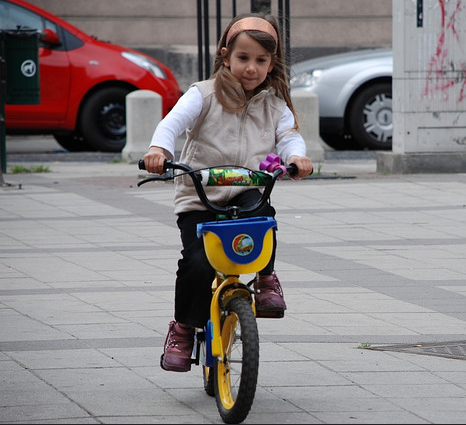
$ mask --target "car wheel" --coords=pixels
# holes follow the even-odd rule
[[[75,132],[66,132],[62,133],[57,133],[53,134],[56,141],[65,149],[70,152],[77,152],[88,151],[92,150],[84,141],[82,136]]]
[[[367,87],[360,92],[354,99],[350,106],[348,123],[350,132],[354,141],[362,147],[370,149],[391,149],[392,145],[393,124],[392,119],[392,87],[391,83],[378,83]]]
[[[120,152],[126,144],[126,117],[125,100],[126,96],[131,90],[119,87],[107,87],[92,94],[87,100],[83,106],[80,118],[80,129],[85,141],[92,149],[105,152]]]

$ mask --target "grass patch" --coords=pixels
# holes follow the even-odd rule
[[[50,172],[50,171],[49,167],[40,165],[41,166],[32,166],[30,167],[20,166],[16,165],[18,166],[13,166],[10,171],[14,174],[27,173],[45,173]]]

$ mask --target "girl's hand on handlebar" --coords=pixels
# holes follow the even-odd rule
[[[290,177],[296,180],[299,179],[307,177],[313,173],[313,167],[311,159],[307,157],[291,156],[289,160],[289,164],[293,163],[297,166],[298,170],[298,173]]]
[[[156,146],[153,146],[149,148],[149,150],[144,156],[144,161],[146,170],[150,173],[159,174],[161,175],[165,173],[164,165],[167,158],[165,154],[164,149]]]

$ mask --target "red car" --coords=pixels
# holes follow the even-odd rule
[[[5,105],[6,129],[7,134],[52,134],[62,147],[70,151],[93,150],[112,152],[120,152],[126,143],[126,129],[125,96],[132,91],[142,89],[155,91],[162,96],[163,115],[167,114],[180,97],[181,93],[178,83],[170,69],[155,59],[138,51],[98,40],[52,14],[22,0],[0,0],[0,30],[10,30],[19,27],[36,29],[39,33],[40,105]]]

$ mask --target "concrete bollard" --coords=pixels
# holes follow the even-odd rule
[[[156,127],[162,118],[162,98],[158,93],[148,90],[137,90],[130,93],[126,96],[126,120],[127,140],[122,152],[122,158],[129,163],[137,163],[139,159],[142,159],[148,149],[151,138]]]
[[[303,137],[306,143],[307,149],[307,156],[313,161],[314,165],[324,162],[324,150],[325,142],[320,138],[319,129],[319,118],[318,97],[316,94],[303,90],[293,90],[291,94],[293,104],[298,116],[298,120],[300,128],[300,133]]]
[[[137,90],[128,94],[126,98],[126,113],[127,141],[122,151],[122,158],[130,163],[135,163],[142,158],[147,151],[153,133],[156,127],[162,118],[162,99],[160,95],[150,90]],[[300,132],[306,142],[307,150],[307,154],[315,164],[324,162],[324,148],[325,144],[321,139],[319,133],[319,122],[318,99],[317,95],[304,90],[296,90],[291,93],[293,103],[298,115],[300,127]]]

